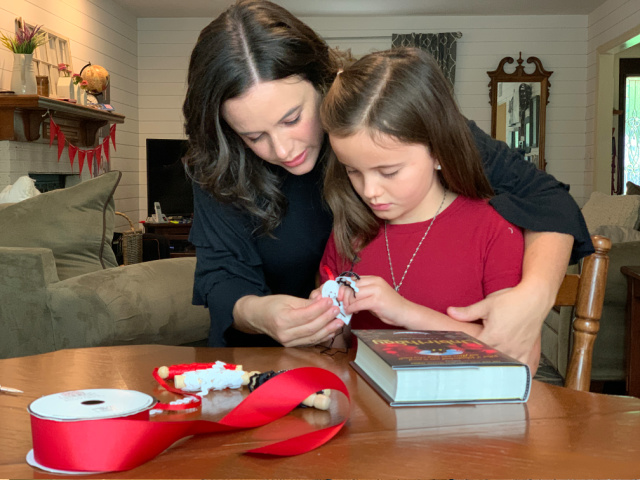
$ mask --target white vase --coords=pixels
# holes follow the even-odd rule
[[[56,86],[57,93],[56,94],[57,98],[61,99],[63,98],[72,100],[76,98],[75,94],[76,90],[76,86],[73,82],[71,77],[60,76],[58,79]]]
[[[76,84],[76,93],[75,91],[77,103],[79,105],[87,105],[87,94],[86,90],[80,87],[79,83],[77,86]]]
[[[11,90],[20,95],[35,95],[37,91],[35,72],[33,67],[32,54],[19,54],[15,53],[13,56],[13,68],[11,80]]]

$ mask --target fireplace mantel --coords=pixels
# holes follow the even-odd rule
[[[54,121],[61,129],[69,141],[79,147],[93,147],[98,145],[98,133],[101,127],[114,123],[123,123],[125,118],[123,115],[37,95],[8,95],[0,97],[0,140],[31,142],[39,139],[41,135],[46,138],[49,134],[49,123],[44,114],[48,111],[53,117]]]

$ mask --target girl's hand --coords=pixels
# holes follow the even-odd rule
[[[369,311],[383,322],[394,326],[407,328],[403,321],[404,317],[403,313],[410,303],[399,294],[383,278],[376,276],[363,276],[357,281],[358,293],[353,295],[354,292],[348,287],[341,287],[341,294],[344,288],[344,299],[345,311],[348,313],[355,313],[361,311]]]

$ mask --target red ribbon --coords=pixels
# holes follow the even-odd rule
[[[326,265],[323,265],[322,267],[330,280],[335,280],[335,277],[333,273],[330,268]]]
[[[99,420],[60,422],[31,416],[34,456],[36,461],[45,467],[61,470],[90,472],[103,471],[120,471],[132,469],[155,457],[179,439],[190,435],[228,431],[265,425],[284,416],[311,394],[326,388],[340,391],[349,399],[348,390],[340,378],[327,370],[314,367],[304,367],[283,372],[256,389],[231,411],[218,422],[200,420],[175,422],[149,421],[148,411],[131,417]],[[338,433],[346,421],[347,416],[338,424],[254,449],[247,452],[282,456],[295,455],[307,452],[325,443]],[[309,430],[306,422],[303,430]],[[302,430],[296,427],[297,433]]]

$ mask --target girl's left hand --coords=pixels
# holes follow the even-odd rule
[[[345,305],[345,311],[348,313],[354,313],[362,311],[369,311],[385,323],[395,326],[404,328],[403,319],[404,317],[403,312],[408,306],[409,302],[405,299],[392,287],[383,279],[377,276],[363,276],[357,281],[358,293],[353,297],[349,298]]]

